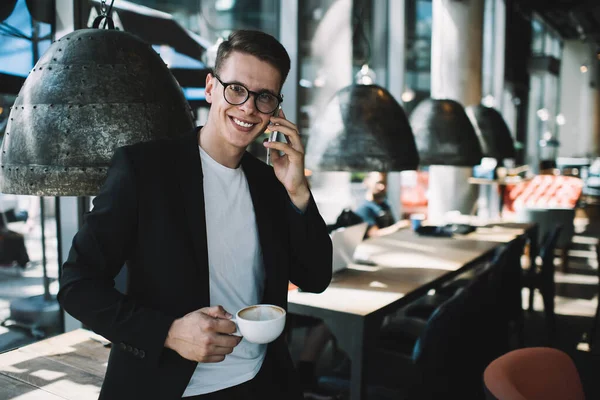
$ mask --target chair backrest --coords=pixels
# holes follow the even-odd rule
[[[541,275],[547,277],[551,275],[553,279],[554,271],[554,251],[557,246],[557,242],[559,237],[562,230],[562,224],[555,224],[552,229],[548,230],[545,236],[540,250],[539,255],[542,261]]]
[[[487,353],[489,357],[486,361],[486,365],[494,359],[510,350],[512,336],[511,325],[517,327],[522,318],[522,289],[521,276],[522,272],[521,257],[525,243],[525,237],[518,237],[504,246],[490,264],[489,297],[487,319],[489,324]]]
[[[483,379],[486,390],[486,395],[489,400],[584,400],[585,396],[579,374],[575,365],[570,356],[561,350],[545,347],[534,347],[514,350],[501,356],[489,364],[483,373]]]
[[[523,208],[515,214],[517,222],[534,222],[538,224],[538,243],[542,244],[547,234],[552,231],[558,222],[564,228],[557,239],[556,246],[562,248],[568,245],[571,241],[574,234],[574,226],[575,210],[572,208]]]
[[[477,398],[483,396],[483,388],[480,377],[486,364],[482,365],[482,350],[485,345],[482,320],[487,312],[485,303],[487,298],[489,270],[484,268],[465,288],[460,290],[436,309],[429,319],[425,328],[414,347],[413,360],[420,381],[415,384],[416,391],[413,396],[420,399],[447,398]]]

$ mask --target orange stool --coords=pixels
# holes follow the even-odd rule
[[[490,363],[484,372],[484,382],[487,400],[584,400],[585,396],[579,374],[572,359],[564,352],[558,349],[543,347],[533,347],[514,350],[501,356]]]

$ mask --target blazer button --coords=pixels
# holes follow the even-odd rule
[[[127,348],[127,347],[124,343],[120,343],[119,345],[120,349],[125,351]]]
[[[145,356],[145,352],[143,350],[139,350],[139,356],[142,360]]]
[[[140,351],[136,348],[133,349],[133,354],[134,356],[138,356],[139,352]]]
[[[133,347],[131,345],[127,345],[127,350],[128,352],[132,352],[133,351]]]

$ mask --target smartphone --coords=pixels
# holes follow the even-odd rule
[[[278,131],[271,131],[268,141],[270,142],[277,141],[279,133]],[[267,148],[266,161],[266,165],[271,165],[270,154],[270,148]],[[272,116],[278,117],[281,109],[280,105],[275,111]]]

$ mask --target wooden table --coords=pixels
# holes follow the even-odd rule
[[[364,398],[365,386],[364,375],[365,358],[385,315],[401,308],[436,287],[488,259],[498,247],[524,234],[534,236],[535,224],[498,224],[494,226],[481,227],[469,235],[456,235],[452,238],[418,236],[408,228],[386,236],[365,240],[357,250],[357,256],[374,262],[376,266],[350,264],[348,269],[335,274],[330,286],[321,294],[304,293],[297,290],[289,291],[289,312],[323,319],[337,338],[339,346],[346,351],[351,361],[350,399],[355,400]]]
[[[88,330],[80,329],[59,335],[10,351],[0,354],[0,399],[38,400],[94,400],[98,398],[105,373],[109,354],[109,349],[103,346],[101,342],[106,343],[105,339]]]

